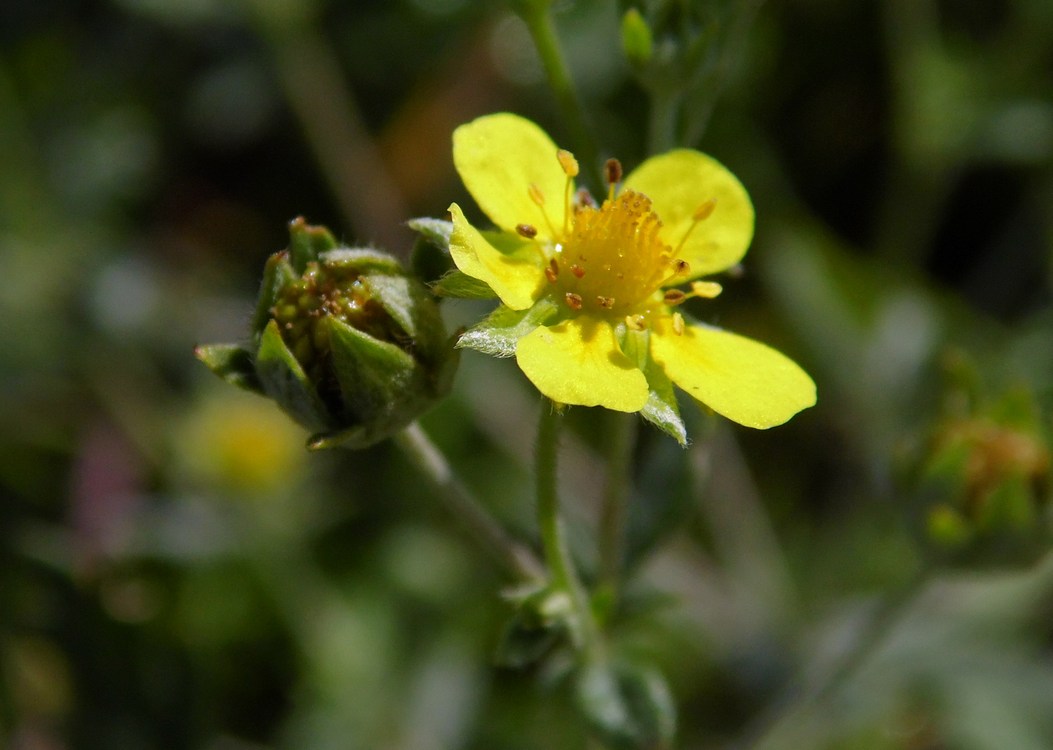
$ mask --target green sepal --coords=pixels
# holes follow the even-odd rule
[[[468,348],[498,357],[514,357],[517,341],[538,327],[549,321],[559,310],[558,305],[548,298],[542,298],[528,310],[515,311],[501,304],[486,318],[462,333],[455,345],[459,348]]]
[[[343,395],[345,410],[360,422],[340,431],[312,436],[308,444],[311,449],[334,447],[362,448],[377,442],[409,424],[421,412],[421,404],[430,400],[431,396],[422,383],[414,383],[420,372],[412,356],[393,344],[376,339],[334,318],[328,318],[333,367]]]
[[[238,345],[232,344],[198,345],[194,351],[195,357],[202,362],[214,373],[227,382],[248,391],[263,394],[263,389],[255,370],[251,352]]]
[[[450,239],[453,229],[453,225],[451,221],[423,217],[409,220],[407,225],[435,248],[443,251],[449,256]]]
[[[255,360],[255,368],[264,392],[299,423],[309,429],[320,430],[328,429],[327,409],[296,358],[283,341],[277,322],[272,320],[264,329]]]
[[[360,274],[364,275],[376,273],[403,274],[402,268],[396,258],[385,253],[369,248],[335,248],[318,255],[318,260],[328,267],[333,268],[342,268],[351,267]]]
[[[649,332],[627,330],[620,343],[624,352],[644,373],[649,389],[649,398],[639,413],[645,419],[678,441],[682,446],[687,444],[687,434],[686,427],[680,414],[673,384],[663,370],[655,364],[649,355]]]
[[[303,273],[309,262],[316,261],[322,253],[336,248],[338,243],[329,230],[322,226],[308,225],[303,217],[299,217],[289,222],[290,243],[289,248],[290,260],[292,267],[298,275]]]
[[[675,733],[676,721],[675,705],[665,679],[653,668],[622,663],[596,662],[585,665],[578,674],[576,685],[576,698],[578,707],[593,729],[609,747],[627,750],[670,748]]]
[[[487,283],[455,269],[446,273],[431,286],[434,294],[440,297],[445,297],[467,299],[494,299],[498,296]]]
[[[294,283],[298,277],[289,262],[289,255],[286,250],[272,254],[266,261],[264,271],[252,324],[252,329],[257,344],[260,335],[272,316],[272,309],[282,288],[289,284]]]

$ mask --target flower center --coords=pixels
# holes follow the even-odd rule
[[[621,164],[615,159],[608,160],[605,167],[608,197],[599,207],[585,188],[573,194],[573,179],[579,172],[578,163],[568,151],[558,150],[557,157],[567,179],[564,200],[564,221],[558,229],[545,210],[545,196],[535,184],[529,185],[528,193],[532,201],[541,208],[547,226],[556,240],[553,246],[538,246],[546,264],[544,272],[548,282],[556,288],[563,302],[572,310],[593,313],[609,312],[625,316],[625,324],[636,330],[643,330],[651,313],[668,314],[670,309],[693,297],[714,298],[722,289],[716,282],[693,281],[689,292],[671,288],[657,298],[656,293],[669,284],[678,284],[690,274],[689,264],[676,256],[694,229],[713,213],[717,201],[712,198],[700,204],[676,247],[668,246],[659,236],[662,225],[649,197],[633,190],[617,191],[622,175]],[[530,224],[518,224],[515,232],[530,241],[538,236],[538,228]],[[674,328],[679,334],[683,327],[683,317],[673,312]],[[660,301],[660,306],[648,310],[646,303]]]
[[[582,308],[626,311],[636,307],[650,298],[661,285],[677,274],[678,265],[672,256],[672,249],[659,238],[661,223],[648,196],[627,189],[616,197],[609,198],[598,208],[588,205],[577,206],[573,211],[572,224],[553,258],[558,283],[572,307],[579,298]]]

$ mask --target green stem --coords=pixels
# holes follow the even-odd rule
[[[600,584],[610,596],[611,606],[616,602],[624,563],[626,522],[631,483],[631,458],[634,447],[637,423],[633,415],[610,411],[606,416],[609,425],[607,448],[607,479],[604,491],[600,522],[600,537],[599,544],[600,566],[599,576]]]
[[[535,580],[544,578],[543,567],[530,550],[510,537],[496,520],[474,497],[453,472],[447,460],[416,422],[392,438],[405,454],[432,482],[438,492],[437,496],[452,516],[458,520],[468,534],[495,560],[500,563],[511,577],[522,580]]]
[[[559,502],[557,484],[557,461],[560,429],[562,424],[561,415],[553,404],[547,401],[541,407],[536,452],[537,511],[539,529],[546,562],[549,568],[553,587],[566,593],[570,600],[572,608],[572,629],[576,644],[579,648],[588,653],[593,652],[598,644],[597,629],[585,590],[577,574],[567,543],[564,525],[559,512]]]
[[[530,3],[520,9],[520,14],[527,26],[544,68],[549,84],[555,95],[559,108],[569,127],[574,148],[589,178],[597,189],[604,186],[599,166],[598,150],[591,134],[584,111],[559,44],[548,3]]]

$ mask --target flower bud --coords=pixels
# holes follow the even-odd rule
[[[1010,392],[979,412],[948,418],[938,425],[927,447],[919,484],[924,510],[924,532],[931,549],[946,561],[962,564],[1028,564],[1048,549],[1051,539],[1049,495],[1050,486],[1051,454],[1031,399],[1027,392]]]
[[[392,257],[376,250],[340,248],[329,232],[298,219],[290,223],[290,247],[268,258],[249,346],[221,345],[198,347],[197,356],[216,373],[233,384],[270,396],[295,420],[315,433],[308,442],[310,448],[342,446],[360,449],[379,441],[409,424],[449,391],[456,366],[456,355],[431,292]]]

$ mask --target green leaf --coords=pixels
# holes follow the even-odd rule
[[[488,284],[483,281],[474,278],[458,270],[453,270],[443,275],[432,287],[432,292],[438,296],[445,297],[473,299],[495,299],[497,295]]]
[[[501,304],[485,319],[461,334],[457,344],[457,348],[470,348],[496,357],[512,357],[515,353],[516,341],[549,320],[558,310],[556,303],[544,297],[528,310],[515,311]]]
[[[579,673],[576,688],[576,696],[579,709],[597,734],[611,747],[628,750],[669,748],[675,731],[676,719],[674,702],[665,680],[655,669],[633,665],[600,662],[586,665]]]
[[[495,651],[494,660],[496,665],[514,669],[521,669],[534,665],[542,659],[566,638],[567,632],[563,622],[543,622],[533,613],[520,610],[506,623]]]
[[[648,347],[649,333],[645,331],[627,331],[621,342],[623,350],[645,374],[649,389],[648,399],[640,413],[648,421],[675,439],[682,445],[687,445],[687,432],[679,411],[673,384],[662,369],[651,360]]]
[[[298,217],[289,223],[290,240],[289,251],[291,265],[298,274],[303,274],[308,262],[317,261],[321,253],[337,248],[338,243],[328,229],[323,226],[316,226],[308,225],[303,217]]]
[[[201,361],[214,373],[228,383],[252,392],[263,394],[263,390],[254,368],[251,352],[238,345],[230,344],[214,344],[195,347],[194,354]]]
[[[264,392],[299,423],[310,429],[325,429],[329,427],[328,411],[299,363],[283,341],[276,321],[272,320],[264,330],[255,363],[258,376]]]

